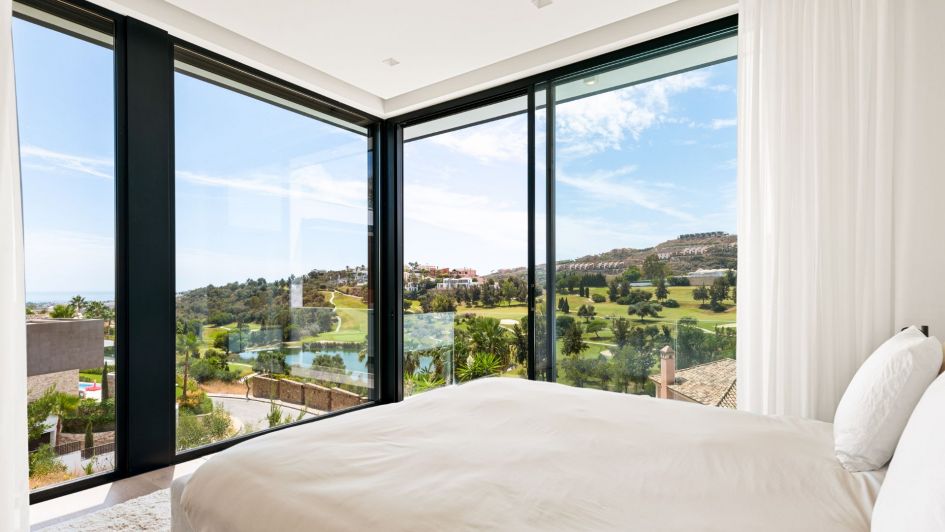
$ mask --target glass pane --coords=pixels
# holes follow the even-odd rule
[[[546,144],[546,105],[547,91],[543,85],[536,90],[535,97],[535,218],[536,308],[535,313],[536,325],[534,330],[535,360],[536,366],[535,379],[543,381],[552,381],[551,364],[548,347],[549,317],[549,306],[547,227],[547,199]]]
[[[555,86],[555,227],[556,272],[554,304],[558,381],[573,385],[734,407],[735,382],[736,250],[736,67],[733,38],[631,65],[589,73]]]
[[[13,21],[22,178],[25,255],[28,382],[29,465],[31,490],[115,469],[115,289],[114,58],[110,36],[81,29],[74,25],[31,9],[32,21],[42,15],[43,26],[20,18]]]
[[[177,447],[180,451],[361,404],[374,398],[371,274],[372,194],[367,135],[363,129],[343,128],[265,96],[257,90],[216,81],[222,77],[180,63],[175,77],[177,312]]]
[[[415,394],[435,387],[489,376],[526,377],[527,328],[527,188],[528,184],[526,100],[524,96],[442,119],[406,128],[404,150],[404,337],[405,395]]]

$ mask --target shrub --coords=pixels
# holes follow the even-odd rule
[[[670,286],[690,286],[690,282],[689,278],[685,277],[678,276],[668,277],[668,282]]]
[[[462,382],[468,381],[483,377],[499,374],[503,366],[501,361],[494,353],[477,353],[466,364],[458,368],[457,373],[458,379]]]
[[[680,304],[676,300],[672,299],[666,299],[662,304],[664,307],[669,308],[679,308]]]
[[[603,303],[605,300],[605,296],[601,294],[595,293],[596,294],[592,294],[591,299],[596,303]]]
[[[29,454],[29,477],[50,475],[58,473],[64,473],[67,468],[59,459],[48,444],[43,444],[35,451]]]

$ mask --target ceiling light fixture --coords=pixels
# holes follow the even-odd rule
[[[596,85],[598,81],[598,77],[596,76],[591,76],[593,77],[585,78],[583,81],[586,85],[591,86]]]
[[[385,59],[381,62],[391,67],[393,67],[399,64],[400,64],[400,62],[391,56],[390,58]]]
[[[546,7],[551,4],[553,0],[532,0],[532,2],[536,7],[540,9]]]

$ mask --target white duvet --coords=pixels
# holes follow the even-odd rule
[[[870,514],[883,473],[847,473],[834,458],[830,423],[761,416],[712,407],[512,379],[488,379],[426,393],[397,404],[366,409],[259,437],[219,453],[197,470],[184,489],[179,504],[194,531],[421,530],[501,529],[506,530],[826,531],[868,531]]]

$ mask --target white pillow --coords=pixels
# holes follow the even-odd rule
[[[936,379],[922,397],[908,422],[887,472],[873,510],[871,530],[877,532],[922,531],[945,531],[945,459],[945,424],[942,419],[945,408],[945,374]]]
[[[867,471],[881,468],[889,461],[911,413],[929,384],[934,380],[942,364],[942,346],[934,337],[928,338],[913,326],[884,342],[863,364],[855,375],[840,401],[834,420],[835,454],[845,469],[852,471]]]

